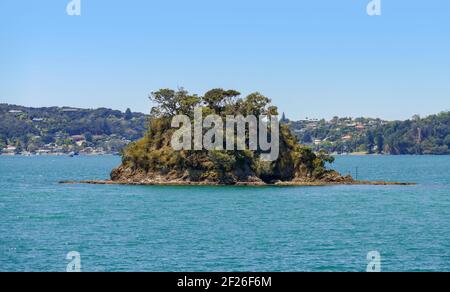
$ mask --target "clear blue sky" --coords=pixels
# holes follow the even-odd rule
[[[132,0],[126,1],[108,0],[82,0],[82,16],[69,18],[66,13],[67,0],[0,0],[0,101],[29,106],[49,106],[106,107],[123,110],[129,107],[134,111],[148,112],[150,107],[147,94],[160,88],[182,86],[191,91],[201,94],[211,87],[235,88],[245,94],[258,91],[272,98],[275,104],[291,118],[346,116],[367,116],[395,119],[409,118],[414,114],[426,115],[450,109],[450,0],[382,0],[382,17],[368,17],[366,7],[370,0],[256,0]]]

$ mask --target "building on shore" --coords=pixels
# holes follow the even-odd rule
[[[9,145],[8,145],[3,149],[1,150],[3,151],[0,151],[2,155],[15,155],[17,150],[17,147]]]

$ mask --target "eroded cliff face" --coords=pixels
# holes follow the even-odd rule
[[[229,174],[225,179],[219,177],[214,173],[204,172],[196,170],[187,170],[183,173],[179,173],[178,171],[173,171],[168,173],[154,172],[147,172],[141,169],[134,170],[128,167],[122,165],[112,171],[111,176],[112,181],[125,184],[134,184],[149,185],[153,184],[158,185],[170,184],[177,185],[200,184],[209,185],[233,185],[237,184],[260,185],[266,185],[266,183],[255,175],[247,174]]]
[[[319,179],[304,177],[305,176],[295,177],[291,180],[279,180],[265,181],[255,175],[237,176],[231,176],[226,180],[220,179],[207,174],[205,175],[197,171],[187,171],[181,175],[175,172],[165,174],[152,172],[146,172],[142,170],[133,170],[130,168],[122,165],[112,171],[111,176],[111,180],[116,183],[125,184],[152,185],[187,185],[191,184],[200,185],[253,185],[257,186],[270,185],[278,185],[286,183],[291,183],[300,185],[319,184],[351,184],[355,182],[351,176],[341,176],[338,172],[331,171]]]
[[[159,148],[153,146],[151,138],[147,137],[125,150],[122,165],[112,171],[111,176],[112,181],[124,182],[145,183],[171,182],[175,183],[184,182],[232,185],[240,183],[259,184],[272,184],[291,181],[304,182],[352,182],[352,177],[344,177],[334,171],[325,168],[325,159],[314,153],[309,149],[295,144],[290,146],[284,142],[278,160],[271,162],[261,161],[257,153],[250,151],[216,151],[212,152],[178,151],[171,150],[166,144]]]

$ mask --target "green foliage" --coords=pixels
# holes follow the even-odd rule
[[[446,144],[449,149],[450,147],[450,134],[448,134],[445,138],[443,142],[444,142],[445,146]]]
[[[133,141],[142,138],[146,130],[147,116],[143,114],[132,113],[128,109],[126,113],[109,109],[102,108],[94,110],[60,108],[56,107],[46,108],[31,108],[4,104],[0,104],[0,142],[11,145],[17,142],[21,144],[24,149],[35,149],[50,143],[58,143],[58,145],[72,145],[75,143],[69,139],[72,136],[85,136],[91,147],[101,146],[104,141],[125,140]],[[94,139],[94,136],[100,136],[104,137],[103,141],[99,141]],[[126,143],[122,141],[119,149]]]
[[[450,135],[450,112],[435,115],[422,119],[416,117],[415,119],[402,122],[397,122],[389,123],[380,129],[382,131],[385,142],[385,147],[388,154],[450,154],[448,144],[445,142],[448,135]]]
[[[229,173],[233,171],[236,166],[236,158],[232,153],[230,154],[224,151],[212,151],[208,152],[208,157],[211,162],[213,166],[213,170],[219,175],[220,180],[226,180],[226,179]]]
[[[124,119],[128,121],[131,120],[133,117],[133,115],[130,109],[128,107],[125,112],[124,118],[126,118]]]
[[[151,113],[151,118],[156,118],[166,116],[173,116],[173,115],[192,112],[192,111],[198,104],[201,100],[195,95],[191,95],[185,90],[181,88],[177,91],[169,89],[162,89],[158,91],[151,93],[149,98],[156,106],[152,108]]]
[[[228,90],[226,91],[222,89],[214,89],[209,91],[204,95],[203,100],[206,105],[210,108],[218,112],[226,106],[232,103],[236,97],[240,95],[240,93],[236,91],[232,90]]]
[[[93,136],[90,132],[86,132],[84,135],[87,142],[92,142],[93,140]]]
[[[229,183],[247,180],[252,177],[257,177],[267,182],[271,182],[279,180],[291,180],[299,177],[312,180],[320,178],[327,172],[326,163],[332,163],[334,159],[324,153],[315,154],[310,148],[299,145],[296,139],[285,124],[280,127],[280,155],[277,161],[267,162],[261,160],[262,150],[250,151],[173,151],[170,145],[170,141],[174,131],[171,127],[171,118],[177,114],[182,114],[193,117],[194,107],[201,107],[205,116],[209,114],[216,114],[222,117],[242,115],[244,116],[279,115],[276,107],[270,104],[270,99],[258,93],[253,93],[244,98],[239,98],[240,93],[234,90],[214,89],[209,91],[203,96],[192,95],[183,89],[176,90],[163,89],[151,94],[150,98],[154,105],[152,109],[147,135],[142,139],[129,145],[125,150],[123,156],[123,164],[135,171],[143,171],[161,174],[167,174],[180,178],[188,179],[192,181],[203,180],[209,180]],[[248,134],[245,138],[248,146]]]
[[[332,120],[328,122],[314,121],[306,121],[292,122],[288,125],[296,132],[300,143],[311,144],[317,139],[321,141],[319,145],[314,145],[314,151],[325,150],[329,152],[359,152],[400,155],[407,154],[450,154],[450,137],[450,112],[445,112],[437,115],[433,115],[426,118],[421,118],[416,115],[411,120],[387,122],[376,119],[363,118],[353,119],[336,117]],[[351,139],[344,139],[342,138],[349,135]],[[355,127],[356,125],[363,126],[362,128]]]

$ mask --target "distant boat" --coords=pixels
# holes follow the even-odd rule
[[[80,155],[76,152],[70,152],[69,155],[69,157],[72,157]]]

